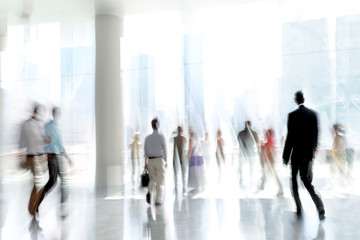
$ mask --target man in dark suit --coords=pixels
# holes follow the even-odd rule
[[[298,109],[290,113],[288,117],[288,134],[285,143],[283,158],[284,164],[288,164],[291,158],[292,180],[292,193],[296,204],[297,210],[296,214],[301,217],[302,209],[298,191],[297,176],[298,172],[300,172],[300,176],[303,183],[314,202],[318,211],[319,219],[322,220],[325,218],[325,212],[323,203],[320,197],[316,193],[312,183],[312,162],[317,145],[318,139],[318,125],[316,112],[307,108],[303,105],[304,101],[303,93],[299,91],[295,93],[295,101],[299,107]]]
[[[259,140],[258,136],[256,132],[252,130],[251,125],[251,121],[246,121],[245,124],[245,129],[240,132],[239,133],[237,137],[239,144],[241,157],[240,158],[239,164],[240,178],[240,184],[242,184],[242,177],[243,177],[242,173],[244,162],[245,161],[243,160],[248,161],[250,169],[250,184],[252,184],[253,167],[256,161],[259,160]]]

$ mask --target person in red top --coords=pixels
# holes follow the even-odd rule
[[[274,177],[278,188],[277,196],[279,196],[283,195],[283,188],[281,183],[276,172],[274,164],[275,164],[275,155],[276,151],[275,146],[275,137],[274,133],[272,129],[268,129],[265,134],[264,137],[263,144],[261,148],[261,159],[262,173],[262,177],[260,186],[260,190],[264,189],[265,182],[267,178],[266,172],[266,168],[268,168],[270,172]]]

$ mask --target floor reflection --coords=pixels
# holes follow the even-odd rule
[[[171,172],[168,172],[165,197],[163,204],[159,206],[148,205],[145,200],[146,189],[128,186],[117,191],[105,198],[97,198],[93,193],[92,185],[77,180],[86,176],[76,176],[70,182],[69,215],[66,219],[61,219],[59,202],[60,194],[59,183],[55,188],[45,199],[39,210],[38,221],[34,223],[27,209],[28,199],[32,185],[31,178],[24,173],[19,173],[11,179],[3,179],[0,202],[1,212],[1,239],[87,239],[165,239],[178,240],[189,239],[193,240],[202,239],[253,239],[257,240],[280,239],[293,239],[297,240],[310,239],[360,239],[360,196],[357,184],[344,186],[337,191],[327,189],[327,183],[319,171],[318,177],[314,181],[322,196],[326,209],[326,218],[324,222],[319,222],[314,204],[304,188],[299,188],[304,210],[302,218],[298,218],[295,214],[295,207],[290,193],[289,180],[285,171],[279,171],[284,187],[285,192],[283,196],[276,197],[276,185],[270,182],[266,189],[260,192],[248,185],[235,187],[236,174],[225,169],[224,176],[219,184],[216,177],[205,192],[196,194],[190,193],[184,195],[173,190]]]

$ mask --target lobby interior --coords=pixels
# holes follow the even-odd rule
[[[0,239],[256,239],[360,239],[360,177],[356,174],[360,168],[359,156],[360,82],[358,78],[360,58],[360,3],[355,0],[336,1],[282,0],[195,0],[191,1],[163,0],[82,0],[78,1],[66,0],[0,0]],[[27,206],[33,182],[32,172],[19,167],[23,157],[18,146],[21,123],[30,117],[32,107],[35,102],[46,106],[41,118],[44,123],[51,119],[51,107],[58,106],[63,110],[60,123],[64,146],[74,165],[66,167],[66,187],[70,193],[67,203],[60,205],[60,178],[53,190],[47,194],[36,215],[38,223],[35,227]],[[304,91],[305,105],[319,113],[319,141],[313,167],[313,184],[323,199],[326,212],[324,221],[319,221],[312,199],[301,184],[299,190],[304,210],[302,217],[298,219],[290,185],[290,167],[282,164],[282,151],[287,132],[287,114],[295,109],[294,94],[298,90]],[[156,116],[160,119],[160,130],[166,137],[168,157],[164,202],[160,207],[145,202],[146,188],[140,187],[140,176],[145,160],[141,157],[134,176],[129,145],[135,133],[139,135],[141,147],[147,135],[151,133],[151,119]],[[173,138],[178,125],[184,127],[184,134],[188,139],[188,129],[195,129],[202,140],[208,131],[211,144],[209,157],[206,163],[206,190],[199,193],[177,191],[174,180],[173,159]],[[262,173],[260,156],[252,167],[242,155],[237,136],[248,119],[252,122],[252,127],[262,140],[267,129],[274,129],[276,142],[276,160],[274,166],[284,190],[283,195],[277,195],[277,187],[269,169],[264,189],[259,189]],[[333,147],[333,124],[340,124],[344,130],[342,134],[346,139],[346,149],[353,151],[352,158],[339,165],[334,164],[329,156]],[[219,169],[215,158],[216,146],[216,132],[219,128],[222,132],[225,144],[226,163]],[[48,179],[47,164],[41,164],[35,181],[40,189]]]

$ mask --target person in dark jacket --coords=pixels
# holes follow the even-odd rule
[[[239,144],[240,155],[239,164],[240,180],[240,184],[242,184],[243,179],[243,166],[245,165],[245,161],[249,163],[250,177],[250,185],[252,185],[253,171],[253,167],[255,163],[259,160],[259,152],[260,142],[258,136],[256,132],[252,130],[251,125],[251,121],[246,121],[244,130],[240,131],[237,137]]]
[[[300,172],[300,177],[305,187],[309,193],[317,208],[320,220],[324,220],[325,216],[324,204],[319,196],[315,191],[312,181],[313,176],[312,169],[312,164],[318,141],[318,121],[316,112],[304,106],[304,99],[302,91],[295,92],[295,101],[299,108],[288,115],[288,132],[283,153],[283,162],[287,165],[291,158],[292,180],[292,192],[297,208],[296,214],[301,217],[302,211],[302,207],[298,192],[297,175]]]

